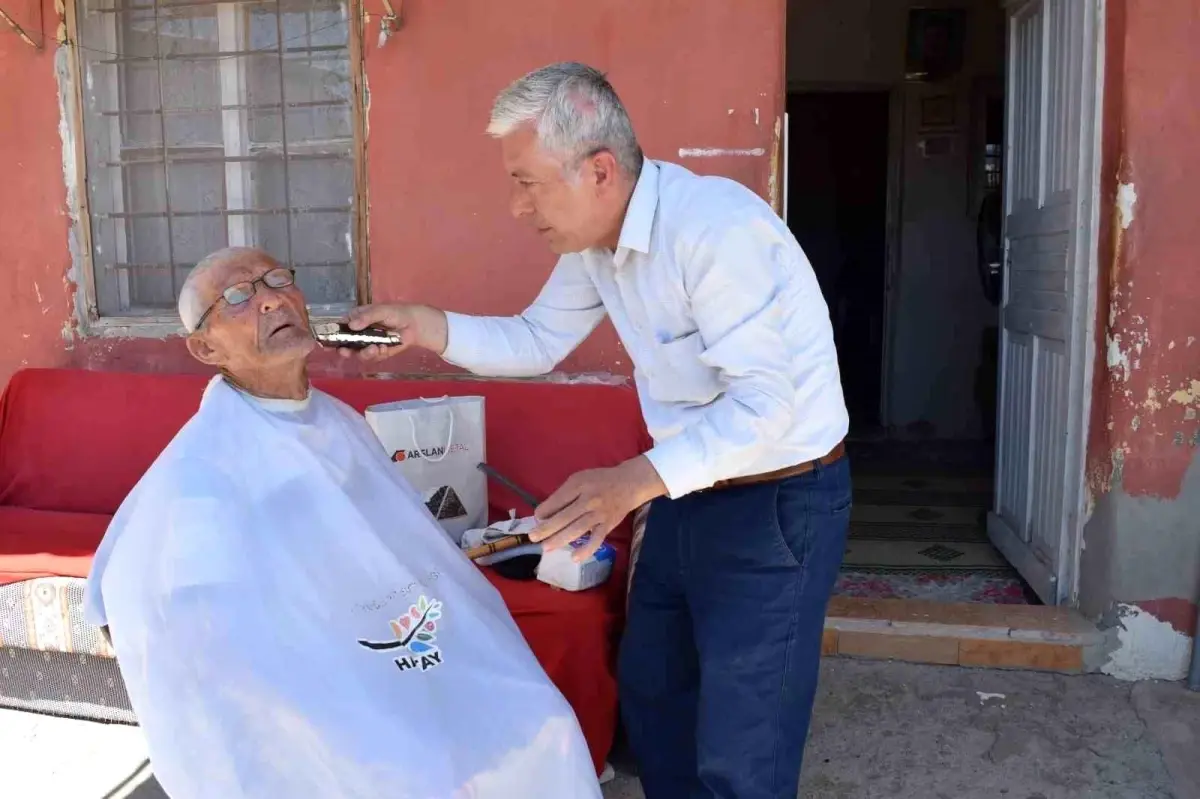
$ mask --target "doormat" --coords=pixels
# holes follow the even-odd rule
[[[916,570],[932,573],[949,573],[958,572],[1007,574],[1011,568],[1001,554],[988,541],[896,540],[860,540],[852,536],[848,543],[842,568],[881,572]]]
[[[840,574],[834,591],[835,595],[869,599],[913,599],[948,602],[966,602],[986,604],[1032,604],[1023,582],[1016,574],[1002,575],[967,573],[925,573],[903,572],[879,573],[843,570]]]
[[[892,473],[883,473],[854,474],[854,502],[846,551],[834,594],[869,599],[912,599],[993,604],[1028,604],[1035,600],[1022,579],[989,540],[986,530],[986,518],[991,496],[991,477],[975,474]]]

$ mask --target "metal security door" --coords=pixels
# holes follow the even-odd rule
[[[1094,307],[1090,285],[1094,279],[1097,61],[1097,0],[1015,0],[1008,4],[1008,66],[1005,178],[1005,240],[1006,262],[1002,308],[995,505],[987,523],[990,538],[1048,605],[1074,600],[1080,535],[1084,436],[1087,420],[1086,386],[1091,379],[1090,350],[1084,322]]]

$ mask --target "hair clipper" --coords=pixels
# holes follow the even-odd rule
[[[333,322],[312,325],[312,332],[318,343],[325,347],[358,350],[373,345],[384,347],[394,347],[402,342],[398,334],[376,326],[369,326],[361,330],[352,330],[347,323]]]

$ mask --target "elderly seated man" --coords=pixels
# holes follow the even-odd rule
[[[173,799],[378,799],[450,797],[599,797],[599,787],[577,719],[529,650],[497,592],[438,527],[417,495],[397,474],[365,421],[345,405],[309,385],[305,360],[314,347],[305,301],[291,271],[260,250],[240,248],[217,251],[196,266],[183,287],[178,305],[192,356],[221,372],[206,388],[197,411],[120,507],[98,551],[86,591],[88,621],[108,629],[160,783]]]

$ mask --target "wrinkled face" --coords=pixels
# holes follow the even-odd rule
[[[575,252],[602,245],[610,234],[613,221],[610,205],[615,177],[612,156],[606,153],[586,158],[573,175],[565,173],[562,159],[540,147],[534,128],[523,126],[500,139],[504,166],[512,181],[510,208],[514,217],[534,227],[554,253],[560,254]]]
[[[199,360],[224,369],[236,377],[241,373],[254,373],[303,360],[315,347],[303,294],[294,284],[274,289],[261,279],[281,265],[264,255],[251,254],[214,267],[202,276],[199,292],[204,307],[216,303],[199,329],[189,339],[189,348]],[[252,281],[254,292],[244,303],[231,304],[222,294],[231,287]]]

